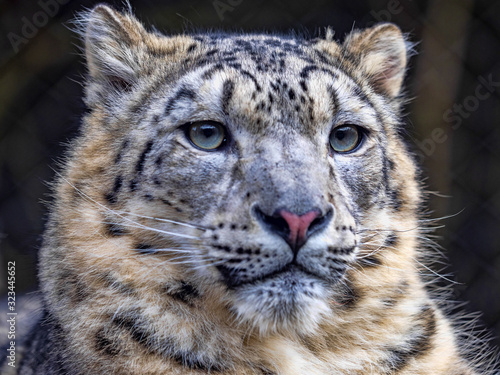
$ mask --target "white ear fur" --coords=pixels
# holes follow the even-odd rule
[[[406,41],[401,31],[396,25],[389,23],[383,23],[362,31],[353,33],[349,35],[344,43],[344,47],[350,54],[354,56],[357,63],[369,80],[371,84],[377,92],[388,95],[390,97],[395,97],[399,94],[404,78],[407,60],[407,49],[409,45]]]
[[[132,83],[140,69],[140,48],[146,31],[143,27],[133,16],[121,14],[106,5],[98,5],[84,17],[85,29],[84,33],[85,39],[85,50],[89,72],[91,77],[98,81],[104,80],[116,86],[125,87]]]

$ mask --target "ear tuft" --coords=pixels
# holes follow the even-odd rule
[[[140,66],[140,49],[146,32],[142,25],[132,15],[120,13],[105,5],[98,5],[83,17],[85,45],[85,50],[89,72],[91,77],[98,81],[104,80],[119,89],[127,88],[135,79]]]
[[[353,56],[358,66],[368,78],[375,91],[388,96],[392,98],[397,96],[401,90],[407,62],[407,48],[411,47],[406,41],[401,31],[396,25],[389,23],[382,23],[371,28],[360,31],[355,31],[349,35],[343,45],[347,53]]]

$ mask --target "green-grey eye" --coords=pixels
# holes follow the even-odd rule
[[[331,146],[333,150],[339,153],[346,153],[352,151],[358,147],[362,139],[362,135],[357,126],[351,125],[344,125],[336,128],[331,132],[329,141]]]
[[[222,146],[226,139],[226,132],[224,126],[219,123],[212,121],[201,121],[190,124],[187,129],[187,135],[191,142],[197,147],[203,150],[215,150]]]

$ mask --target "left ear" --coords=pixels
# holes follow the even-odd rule
[[[389,23],[383,23],[361,31],[356,31],[347,36],[343,46],[347,53],[353,56],[356,63],[368,79],[375,91],[393,98],[399,94],[404,77],[407,60],[407,43],[401,31],[396,25]]]
[[[88,67],[90,74],[97,82],[112,83],[116,86],[126,87],[134,82],[140,73],[141,49],[147,33],[139,21],[130,14],[120,13],[105,5],[97,5],[91,12],[84,16],[85,30],[85,47]]]

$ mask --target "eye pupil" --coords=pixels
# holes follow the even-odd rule
[[[194,146],[203,150],[213,150],[217,149],[222,146],[226,139],[226,132],[224,126],[216,122],[210,121],[206,121],[204,122],[197,122],[189,124],[186,134],[188,138]]]
[[[345,130],[341,129],[340,129],[335,133],[335,137],[340,141],[341,141],[346,137],[346,133]]]
[[[204,137],[208,138],[212,137],[214,133],[214,129],[206,127],[207,126],[202,126],[201,131],[202,132]]]
[[[330,135],[330,145],[335,152],[342,153],[346,153],[352,151],[357,148],[361,142],[361,134],[357,127],[353,125],[346,125],[335,128]]]

